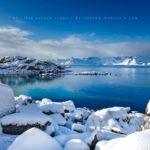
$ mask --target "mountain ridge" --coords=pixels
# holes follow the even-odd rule
[[[100,65],[105,66],[109,65],[120,66],[150,66],[150,58],[145,58],[133,56],[117,56],[115,57],[107,57],[103,58],[99,57],[95,57],[79,58],[73,58],[75,57],[64,59],[57,59],[52,61],[55,63],[61,65],[69,66],[76,65],[82,65],[80,66],[89,65],[98,66]]]

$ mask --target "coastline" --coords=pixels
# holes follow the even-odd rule
[[[70,148],[68,142],[73,142],[74,144],[80,142],[84,145],[84,150],[92,149],[99,150],[99,148],[103,146],[107,146],[107,144],[102,144],[104,140],[111,141],[117,138],[124,138],[136,133],[149,132],[149,116],[150,107],[149,109],[149,102],[146,109],[146,115],[132,110],[128,107],[115,107],[98,110],[94,111],[87,108],[76,108],[72,100],[61,102],[53,102],[52,100],[44,98],[39,101],[34,101],[31,97],[23,95],[19,95],[21,96],[15,97],[11,100],[13,107],[15,106],[15,114],[14,110],[7,112],[1,116],[1,136],[0,141],[1,145],[5,145],[1,150],[6,150],[6,147],[11,150],[16,140],[28,131],[34,131],[35,133],[42,132],[54,139],[61,148],[66,150],[66,146]],[[5,102],[11,98],[7,96],[13,91],[7,86],[3,86],[1,83],[0,93],[3,93],[3,97],[7,97],[6,98]],[[2,108],[1,105],[1,113],[6,107]],[[77,141],[70,141],[74,139],[77,139]],[[35,130],[36,127],[40,130]],[[22,142],[26,142],[26,138],[25,141],[21,140]],[[0,101],[4,101],[1,98]],[[5,91],[7,92],[2,92],[2,90]],[[29,146],[33,146],[32,144]]]

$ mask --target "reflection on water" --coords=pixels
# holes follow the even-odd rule
[[[40,99],[44,97],[50,98],[56,101],[59,101],[71,99],[73,100],[77,106],[84,106],[96,109],[113,106],[129,106],[136,110],[142,111],[143,112],[146,106],[146,104],[150,98],[150,68],[144,68],[123,67],[125,68],[119,67],[83,67],[85,68],[77,67],[72,68],[74,72],[89,71],[108,72],[112,73],[112,76],[91,76],[67,75],[52,79],[46,78],[48,79],[44,79],[37,77],[21,76],[1,76],[0,79],[3,83],[9,84],[14,90],[15,95],[24,94],[32,96],[35,99]],[[122,76],[116,76],[113,74],[119,74]]]
[[[44,77],[29,75],[0,75],[0,80],[3,84],[7,84],[11,86],[16,86],[14,85],[21,86],[25,86],[25,84],[35,84],[37,82],[47,82],[61,77],[62,76],[52,77]]]

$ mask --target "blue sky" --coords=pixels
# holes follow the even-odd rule
[[[30,51],[36,52],[38,57],[42,48],[44,54],[43,58],[48,56],[51,57],[87,57],[91,55],[96,56],[133,55],[150,57],[149,51],[150,49],[149,45],[150,37],[150,0],[6,0],[4,1],[0,1],[0,36],[4,36],[0,40],[0,55],[18,55],[22,54],[21,50],[24,50],[24,55],[30,55]],[[81,18],[83,17],[101,17],[101,20],[95,18],[91,20]],[[68,17],[68,19],[62,20],[55,17]],[[44,20],[43,17],[50,17],[53,19]],[[104,17],[112,17],[115,19],[109,19],[111,18],[104,19]],[[32,17],[32,19],[25,19],[25,17]],[[7,37],[11,37],[11,40],[6,40]],[[34,19],[37,17],[42,17],[42,19]],[[77,20],[76,17],[82,17]],[[63,53],[67,53],[66,55],[62,55]],[[11,43],[17,46],[10,45]],[[115,18],[119,16],[119,19]],[[105,50],[106,48],[110,50]]]

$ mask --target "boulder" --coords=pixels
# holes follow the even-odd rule
[[[150,116],[150,99],[147,105],[146,110],[146,112],[145,110],[146,115]]]
[[[36,128],[32,128],[28,130],[16,138],[14,142],[9,146],[8,150],[62,150],[62,148],[58,142],[53,138],[46,133]]]
[[[48,115],[56,113],[64,114],[64,105],[62,103],[56,102],[51,102],[48,104],[44,104],[40,103],[39,106],[39,108],[43,113]]]
[[[97,143],[96,146],[95,150],[150,150],[150,130],[144,130],[146,131],[136,132],[134,133],[122,138],[118,138],[108,141],[102,141]]]
[[[2,84],[0,84],[0,117],[1,117],[8,114],[15,112],[15,106],[14,95],[12,90],[9,86]]]
[[[42,130],[46,130],[46,127],[52,123],[51,118],[46,115],[42,114],[44,113],[36,112],[23,112],[21,113],[17,113],[11,114],[6,116],[1,119],[2,129],[3,133],[7,134],[11,134],[15,135],[20,134],[33,127],[34,127],[38,128]]]
[[[87,129],[94,131],[92,130],[95,130],[106,129],[115,133],[123,134],[127,134],[135,132],[141,130],[141,126],[144,124],[144,115],[140,113],[136,112],[132,112],[131,113],[130,108],[118,107],[111,107],[113,108],[108,108],[97,111],[93,113],[88,117],[86,125],[87,125]]]

